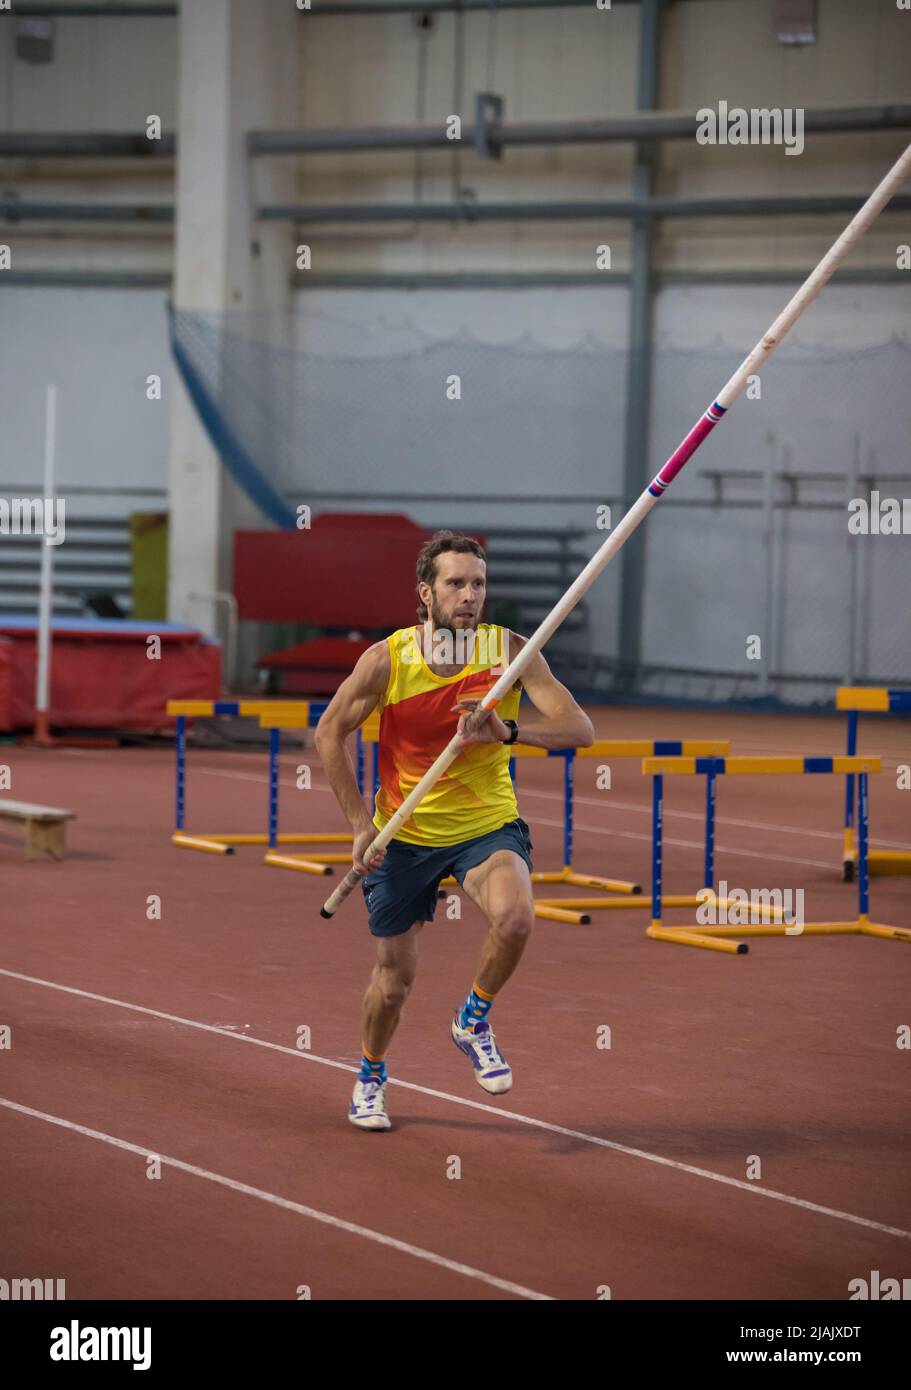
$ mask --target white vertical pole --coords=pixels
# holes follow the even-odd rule
[[[52,598],[53,594],[53,547],[45,534],[42,544],[40,582],[35,736],[38,742],[50,742],[49,715]],[[56,410],[56,386],[48,385],[46,395],[45,442],[43,493],[45,504],[53,502],[55,495]]]

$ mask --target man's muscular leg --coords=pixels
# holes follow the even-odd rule
[[[406,933],[392,937],[377,938],[377,961],[363,1001],[362,1024],[362,1038],[365,1051],[372,1059],[383,1059],[390,1044],[415,977],[417,964],[417,937],[423,923],[417,921]]]
[[[452,1022],[452,1040],[472,1062],[475,1078],[487,1092],[498,1095],[512,1087],[512,1071],[499,1049],[487,1018],[494,999],[517,967],[532,929],[533,907],[530,874],[524,858],[510,850],[497,850],[489,858],[466,873],[463,882],[465,890],[487,918],[490,930],[483,946],[477,972],[467,1000]]]
[[[466,874],[463,885],[469,896],[485,915],[490,929],[483,946],[475,981],[485,995],[496,995],[516,969],[531,933],[534,920],[531,877],[525,861],[511,850],[497,850],[489,858]]]

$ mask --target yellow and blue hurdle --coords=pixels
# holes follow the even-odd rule
[[[703,892],[697,901],[702,905],[708,894],[720,907],[725,901],[716,897],[714,886],[715,779],[720,775],[744,774],[789,775],[839,774],[856,776],[858,791],[858,917],[852,922],[805,923],[800,934],[861,934],[911,943],[911,931],[870,922],[868,856],[869,820],[868,775],[882,771],[879,757],[813,757],[787,756],[777,757],[644,758],[642,765],[643,774],[652,776],[652,868],[651,921],[646,934],[653,939],[734,954],[747,954],[747,942],[725,939],[740,936],[780,936],[789,931],[779,918],[748,925],[664,925],[662,908],[675,905],[663,895],[663,804],[665,775],[706,775],[708,788]]]
[[[352,833],[304,834],[279,834],[279,768],[280,736],[282,729],[305,728],[314,725],[326,707],[326,703],[314,704],[306,710],[272,710],[260,716],[260,726],[269,731],[269,766],[268,833],[264,838],[267,846],[264,863],[271,867],[319,875],[332,874],[331,864],[351,864],[350,847],[353,841]],[[359,792],[364,793],[364,742],[378,738],[379,716],[373,713],[357,731],[356,748],[356,779]],[[303,856],[282,853],[279,846],[285,844],[307,844],[332,843],[349,845],[348,853],[332,852]]]
[[[563,801],[564,816],[563,865],[559,870],[532,872],[532,883],[549,884],[565,884],[599,890],[603,896],[579,898],[534,898],[535,916],[541,919],[581,925],[590,924],[590,910],[643,908],[647,905],[640,883],[578,872],[573,868],[574,836],[574,765],[576,757],[641,758],[648,756],[686,754],[694,756],[724,755],[730,750],[727,740],[601,740],[588,747],[551,750],[517,744],[510,759],[510,775],[516,780],[516,757],[560,757],[564,758]],[[698,899],[689,895],[675,900],[675,906],[698,906]],[[450,878],[443,881],[444,885],[453,885],[457,880]]]
[[[605,896],[580,898],[535,898],[535,913],[539,918],[587,924],[591,920],[587,913],[593,910],[619,910],[630,907],[643,909],[647,903],[639,883],[580,873],[573,869],[574,765],[576,757],[625,759],[658,756],[720,756],[730,752],[727,740],[602,740],[580,749],[545,750],[517,745],[518,756],[555,756],[564,758],[564,834],[563,867],[555,871],[534,871],[532,882],[546,884],[564,884],[601,890]],[[697,899],[688,897],[677,906],[697,906]],[[511,760],[510,770],[515,777],[515,763]]]
[[[860,713],[911,714],[911,689],[894,689],[875,687],[838,687],[836,695],[836,709],[848,713],[846,753],[850,756],[857,754],[858,722]],[[849,882],[853,880],[857,855],[854,839],[856,805],[855,778],[850,773],[846,778],[843,856],[843,880]],[[911,851],[892,851],[868,850],[869,873],[883,875],[911,875]]]
[[[296,833],[278,834],[276,805],[274,824],[272,803],[273,781],[277,790],[277,758],[280,727],[304,727],[317,723],[327,703],[302,700],[241,699],[237,700],[169,700],[165,711],[176,720],[176,785],[175,828],[171,838],[176,846],[212,854],[231,855],[237,847],[262,845],[273,851],[281,844],[297,844],[352,843],[351,834]],[[186,827],[187,797],[187,760],[186,737],[188,719],[217,716],[250,717],[259,719],[261,727],[269,727],[268,720],[284,720],[270,737],[269,814],[266,832],[188,834]],[[314,857],[307,872],[332,873],[327,862],[348,859],[345,855],[331,856],[319,854]],[[360,775],[362,779],[363,768],[361,759]]]

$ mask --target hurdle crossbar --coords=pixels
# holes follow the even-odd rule
[[[745,941],[726,939],[749,936],[834,935],[858,934],[911,943],[911,931],[869,921],[869,878],[867,866],[869,819],[868,776],[882,771],[879,757],[783,757],[671,758],[646,758],[642,764],[643,774],[652,776],[653,794],[652,826],[653,830],[652,918],[646,933],[651,939],[734,954],[746,954],[749,948]],[[707,797],[705,883],[699,906],[731,907],[731,899],[718,897],[714,890],[714,779],[720,775],[806,775],[850,773],[857,778],[859,811],[858,914],[854,921],[822,922],[787,925],[780,911],[764,904],[761,922],[740,923],[667,925],[662,921],[663,907],[671,905],[663,896],[663,784],[665,775],[705,775],[712,788]]]
[[[857,753],[859,714],[864,713],[897,714],[911,714],[911,689],[894,689],[878,687],[838,687],[836,694],[836,709],[847,714],[847,728],[846,751],[850,756]],[[856,791],[854,775],[848,773],[845,784],[845,803],[843,837],[843,856],[842,877],[847,883],[853,880],[857,859],[854,831],[856,814]],[[876,850],[868,849],[869,871],[871,875],[911,875],[911,850]]]

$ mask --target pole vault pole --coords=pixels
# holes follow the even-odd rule
[[[757,372],[830,278],[856,242],[860,239],[911,172],[911,148],[910,144],[711,404],[542,623],[466,721],[465,732],[476,732],[617,552],[662,497],[667,488],[745,388],[748,377]],[[462,745],[456,734],[366,850],[363,861],[368,864],[374,853],[385,847],[461,751]],[[331,918],[362,876],[353,867],[321,907],[321,917]]]

